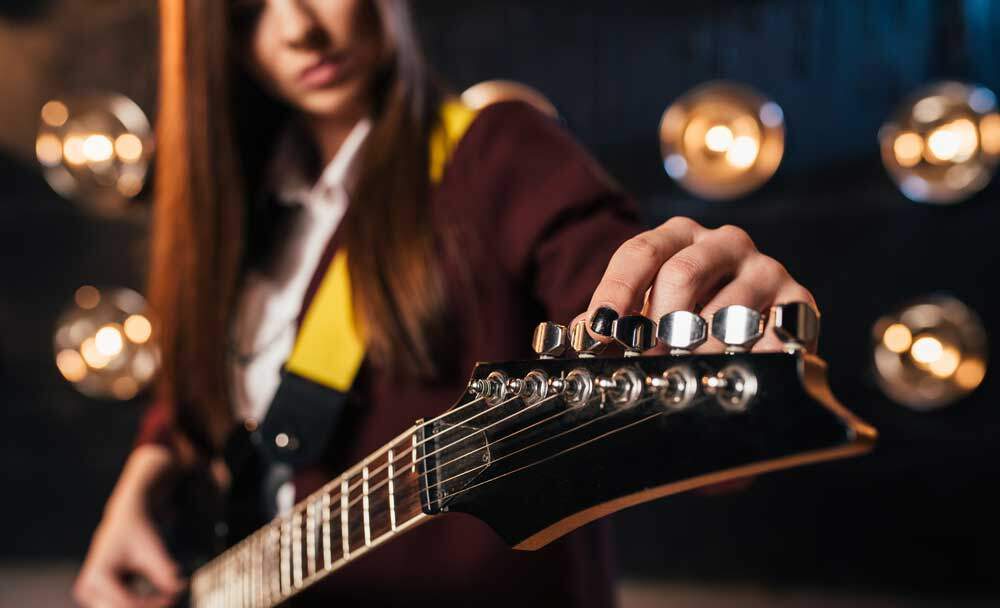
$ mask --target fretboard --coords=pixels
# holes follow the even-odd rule
[[[416,525],[427,517],[421,507],[418,444],[419,426],[415,426],[293,507],[292,511],[276,518],[195,572],[191,584],[191,605],[195,608],[267,608],[281,603],[380,544]]]

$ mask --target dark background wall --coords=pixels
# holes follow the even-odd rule
[[[877,317],[913,296],[941,290],[956,295],[982,315],[991,336],[1000,335],[995,318],[999,264],[994,238],[1000,219],[997,182],[968,202],[948,209],[910,203],[890,184],[877,155],[876,130],[902,96],[923,83],[944,77],[974,80],[1000,91],[1000,2],[985,0],[703,0],[696,2],[583,0],[568,2],[418,0],[418,11],[430,56],[456,90],[490,77],[515,79],[542,90],[560,110],[568,126],[640,201],[650,223],[683,213],[709,225],[733,222],[749,230],[762,250],[784,261],[795,276],[813,290],[825,315],[821,353],[830,363],[834,391],[846,405],[880,428],[882,439],[873,456],[759,478],[747,492],[721,497],[686,495],[637,508],[614,517],[622,574],[635,577],[879,589],[902,594],[980,595],[992,592],[1000,533],[995,485],[1000,477],[1000,389],[992,370],[976,393],[946,411],[918,414],[894,404],[877,392],[871,377],[871,326]],[[143,225],[88,219],[49,191],[15,140],[0,157],[0,389],[0,456],[7,499],[0,507],[0,559],[80,557],[129,444],[142,403],[99,403],[80,398],[60,378],[51,361],[52,320],[80,283],[141,285]],[[660,115],[670,102],[699,82],[722,77],[751,84],[782,104],[788,129],[785,161],[772,182],[745,199],[727,203],[704,203],[681,191],[663,172],[655,133]],[[83,62],[102,84],[133,95],[151,111],[154,38],[141,35],[122,51],[62,59],[63,37],[55,39],[51,72]],[[1,21],[0,35],[41,27],[58,15],[32,10]],[[147,6],[137,14],[148,27],[153,14]],[[125,30],[120,19],[94,29]],[[37,104],[16,120],[35,121]]]

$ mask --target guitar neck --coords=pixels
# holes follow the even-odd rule
[[[420,432],[423,425],[418,423],[293,507],[290,512],[279,516],[196,571],[192,576],[191,603],[195,608],[222,606],[265,608],[277,605],[307,588],[365,553],[420,523],[428,517],[422,509],[420,475],[421,445]]]

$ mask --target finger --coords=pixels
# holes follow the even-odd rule
[[[668,221],[656,229],[645,232],[627,241],[616,251],[592,297],[588,311],[589,329],[594,337],[607,342],[611,322],[619,316],[640,310],[647,290],[663,264],[681,250],[694,243],[696,237],[706,230],[691,219],[678,217]]]
[[[662,315],[679,310],[692,311],[716,290],[721,282],[738,274],[746,259],[753,255],[754,247],[748,236],[739,229],[723,227],[712,231],[697,242],[677,253],[666,262],[658,272],[647,302],[647,315],[658,320]]]
[[[181,578],[179,567],[175,561],[171,559],[158,535],[152,529],[142,533],[142,538],[135,544],[130,565],[135,569],[135,573],[145,577],[161,593],[167,595],[175,595],[184,589],[184,582]]]
[[[113,575],[109,574],[94,574],[88,584],[89,588],[86,597],[87,601],[81,602],[84,606],[98,608],[133,608],[138,606],[138,601],[129,594],[122,582]]]
[[[769,324],[770,309],[774,304],[795,301],[807,302],[815,309],[815,304],[811,294],[803,287],[794,281],[782,264],[765,255],[756,255],[745,263],[739,275],[730,283],[721,289],[705,306],[701,312],[708,321],[721,308],[732,305],[742,305],[760,311]],[[781,350],[784,345],[768,325],[762,338],[753,346],[752,351],[759,352]],[[713,339],[704,348],[703,352],[716,352],[724,346]]]

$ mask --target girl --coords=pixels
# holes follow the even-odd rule
[[[327,476],[380,446],[415,419],[441,413],[460,392],[474,361],[523,358],[533,325],[546,318],[565,323],[585,315],[593,336],[605,341],[614,317],[640,311],[653,318],[674,310],[712,311],[737,302],[763,311],[776,302],[813,299],[777,262],[759,253],[745,232],[731,226],[710,230],[682,217],[641,233],[633,205],[561,127],[522,103],[501,103],[476,112],[459,104],[434,79],[422,57],[406,0],[161,0],[161,67],[157,173],[149,296],[161,319],[162,376],[138,441],[111,496],[74,589],[84,606],[150,606],[171,604],[185,584],[149,517],[159,487],[179,469],[216,458],[234,421],[251,428],[270,424],[268,414],[292,395],[318,412],[338,403],[338,419],[354,418],[347,435],[321,434],[321,443],[301,438],[294,485],[301,496]],[[604,606],[614,603],[602,526],[587,527],[535,553],[513,552],[475,521],[452,517],[431,522],[349,565],[328,581],[326,599],[396,606],[417,594],[422,600],[504,606],[517,601],[553,605]],[[142,575],[157,589],[153,595],[135,595],[122,582],[130,575]],[[770,336],[757,344],[757,351],[778,346]]]

